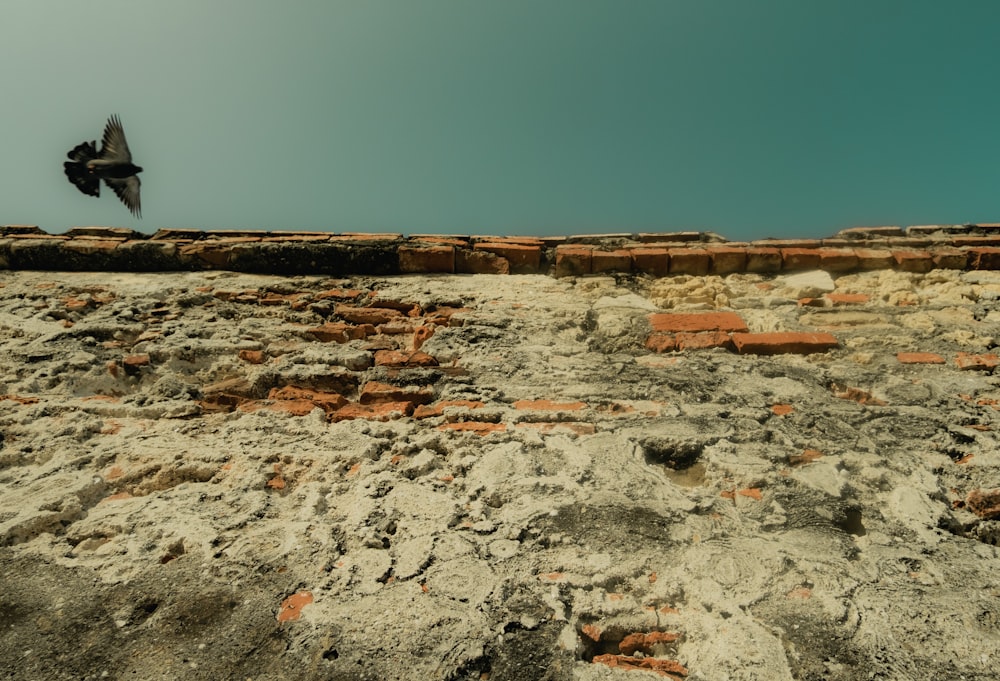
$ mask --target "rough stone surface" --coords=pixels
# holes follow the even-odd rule
[[[564,250],[563,278],[527,274],[304,275],[291,260],[275,275],[215,271],[127,274],[0,271],[0,676],[13,679],[426,679],[469,680],[746,679],[995,679],[1000,646],[1000,491],[1000,389],[994,372],[1000,327],[1000,272],[925,267],[927,258],[906,259],[913,269],[783,274],[759,261],[760,273],[709,273],[706,248],[677,263],[690,273],[664,277],[580,273],[625,255],[575,244]],[[448,268],[447,253],[467,241],[438,239],[413,247],[405,267]],[[263,268],[264,236],[245,234],[229,258]],[[480,250],[527,269],[540,252],[492,242]],[[810,245],[761,245],[759,256]],[[740,354],[752,342],[783,354]],[[891,252],[915,253],[926,247],[893,243]],[[80,236],[104,241],[131,236],[99,232]],[[396,242],[385,235],[366,242],[375,250]],[[993,253],[980,249],[975,265],[988,266]]]

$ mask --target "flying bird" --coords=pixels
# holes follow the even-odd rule
[[[81,143],[68,152],[69,161],[64,162],[65,173],[70,181],[83,193],[95,197],[100,196],[100,179],[113,190],[122,202],[136,218],[141,218],[140,189],[140,181],[137,174],[144,169],[132,163],[132,158],[121,123],[117,115],[109,117],[102,139],[102,148],[98,154],[95,141]]]

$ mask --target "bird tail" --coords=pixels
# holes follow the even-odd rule
[[[68,152],[67,156],[70,160],[78,162],[84,162],[95,159],[98,155],[95,141],[81,143]]]

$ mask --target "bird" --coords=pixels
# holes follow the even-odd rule
[[[143,168],[134,164],[119,117],[113,114],[108,120],[103,134],[101,150],[98,154],[95,141],[81,143],[68,152],[69,161],[64,162],[65,173],[70,181],[84,194],[96,197],[100,196],[100,179],[113,190],[122,202],[136,218],[141,218],[140,187],[141,183],[138,177]]]

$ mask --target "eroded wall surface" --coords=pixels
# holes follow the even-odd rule
[[[682,274],[391,276],[259,275],[219,270],[167,273],[0,271],[0,668],[9,678],[470,679],[602,679],[623,678],[755,679],[994,678],[1000,646],[998,389],[995,347],[1000,327],[1000,272],[935,266],[931,267]]]

